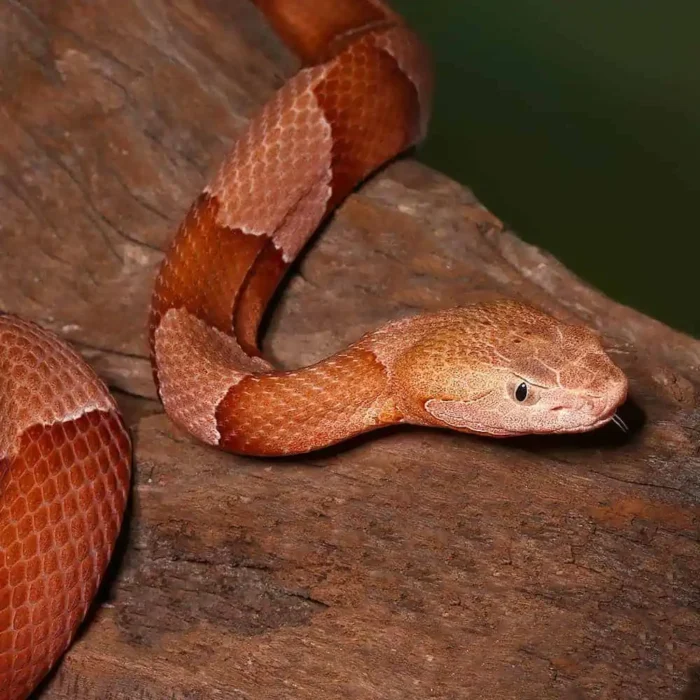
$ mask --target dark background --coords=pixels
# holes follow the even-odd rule
[[[650,0],[598,0],[577,2],[554,0],[392,0],[433,50],[439,81],[430,136],[417,153],[422,160],[471,187],[487,207],[529,241],[550,251],[577,273],[616,299],[700,338],[700,312],[697,306],[700,248],[695,227],[700,186],[700,3]]]

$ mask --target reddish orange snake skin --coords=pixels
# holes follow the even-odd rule
[[[11,700],[26,698],[68,646],[93,599],[110,558],[120,528],[129,489],[131,454],[130,440],[108,390],[81,358],[53,335],[15,317],[0,316],[0,699]]]
[[[260,320],[280,280],[318,226],[366,176],[425,136],[433,88],[430,64],[422,45],[401,19],[379,0],[256,0],[282,39],[301,57],[304,66],[255,117],[185,217],[159,271],[152,300],[149,333],[154,378],[165,409],[174,422],[205,443],[238,453],[271,456],[311,451],[390,424],[409,423],[501,437],[530,433],[584,432],[610,421],[627,394],[627,378],[606,354],[597,335],[585,328],[566,324],[520,302],[504,299],[396,321],[368,334],[344,350],[312,366],[290,371],[275,370],[260,354],[257,343]],[[0,700],[25,699],[65,650],[86,613],[113,550],[126,503],[130,473],[130,443],[113,401],[95,374],[54,336],[11,316],[0,316],[0,547]]]

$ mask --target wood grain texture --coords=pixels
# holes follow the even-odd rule
[[[117,391],[136,441],[133,504],[110,581],[88,626],[39,697],[55,699],[335,698],[694,698],[700,654],[699,453],[700,343],[602,296],[546,254],[524,243],[481,207],[469,191],[411,160],[395,163],[348,200],[296,268],[269,323],[268,353],[287,368],[316,361],[389,319],[504,292],[532,302],[563,319],[578,319],[601,331],[630,380],[633,403],[623,415],[636,429],[625,441],[611,427],[593,435],[496,442],[422,429],[396,430],[307,458],[270,462],[220,454],[195,444],[174,428],[155,403],[146,346],[146,316],[154,272],[173,229],[246,120],[296,66],[248,2],[207,0],[65,2],[0,0],[1,99],[0,180],[0,308],[41,322],[73,342]]]

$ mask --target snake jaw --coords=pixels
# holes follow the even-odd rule
[[[535,425],[528,425],[522,428],[513,427],[509,428],[475,420],[468,420],[467,403],[459,401],[449,401],[433,399],[426,402],[426,411],[434,418],[433,425],[463,432],[498,438],[514,437],[530,434],[570,434],[588,432],[595,430],[611,422],[616,414],[617,405],[596,416],[594,420],[582,422],[575,422],[555,428],[551,423],[543,424],[540,429]]]

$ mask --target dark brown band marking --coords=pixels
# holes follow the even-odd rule
[[[235,306],[234,319],[234,334],[244,352],[253,356],[259,355],[257,340],[258,329],[266,308],[278,285],[290,265],[284,262],[281,253],[269,239],[250,270],[244,286]]]
[[[300,370],[247,377],[231,388],[216,410],[217,428],[221,436],[219,446],[230,451],[261,455],[280,455],[312,450],[397,421],[398,417],[391,400],[385,368],[369,350],[355,346],[315,365]]]
[[[215,198],[203,192],[189,210],[176,235],[156,281],[151,309],[150,326],[150,340],[152,352],[154,351],[154,335],[161,319],[170,308],[183,308],[206,323],[228,334],[231,332],[235,300],[253,263],[269,240],[266,236],[253,236],[218,224],[217,219],[219,204]]]
[[[420,107],[415,86],[386,51],[376,47],[371,36],[358,41],[337,57],[325,78],[315,89],[315,96],[331,127],[333,147],[332,158],[332,195],[328,206],[331,211],[361,181],[374,170],[404,150],[415,138],[420,115]]]

